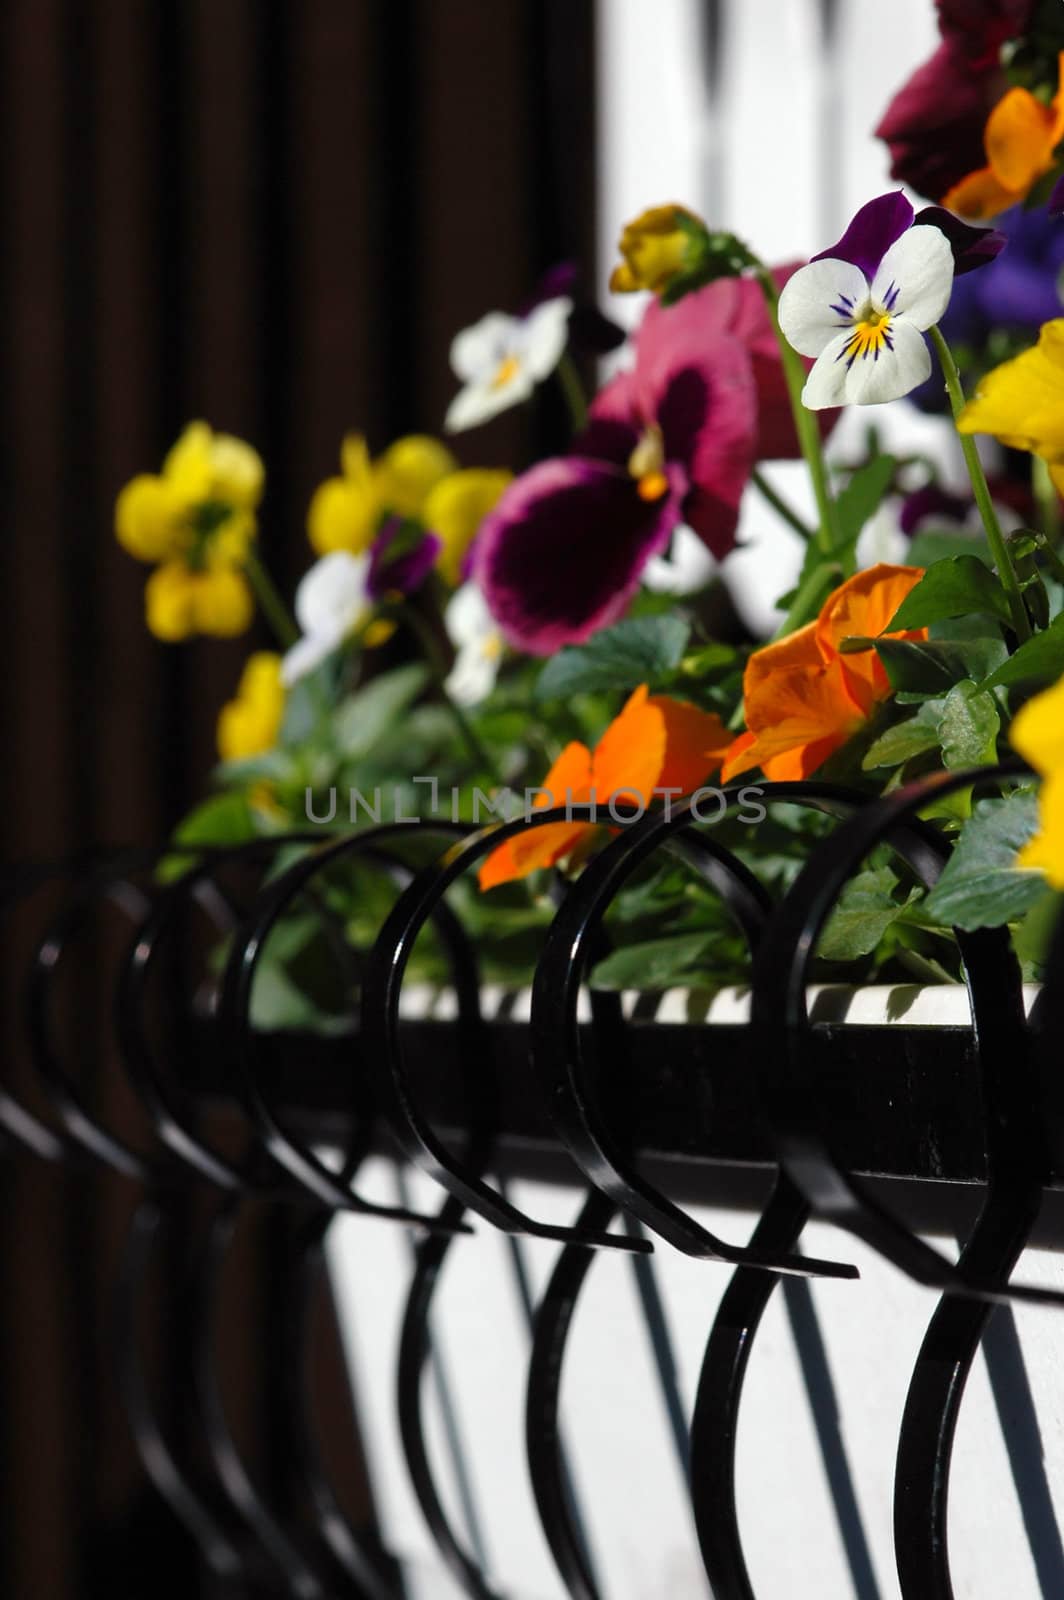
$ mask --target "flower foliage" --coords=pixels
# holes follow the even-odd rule
[[[335,797],[392,794],[394,815],[432,810],[441,794],[471,823],[524,789],[534,813],[560,806],[562,815],[494,842],[475,883],[454,887],[491,968],[524,972],[552,905],[545,874],[573,876],[623,819],[608,808],[656,806],[715,782],[746,788],[822,775],[872,797],[933,771],[984,773],[978,803],[964,787],[928,814],[957,844],[934,892],[925,894],[892,859],[872,860],[820,950],[827,967],[954,977],[960,966],[952,929],[1008,923],[1033,974],[1046,898],[1064,887],[1064,315],[1059,314],[1060,223],[1040,208],[1059,181],[1064,130],[1064,9],[1038,0],[937,0],[941,43],[882,119],[896,174],[944,205],[915,210],[900,191],[870,198],[828,248],[772,267],[731,233],[677,203],[651,206],[622,229],[612,288],[641,295],[635,328],[605,381],[593,387],[587,353],[617,345],[618,329],[576,294],[576,268],[560,264],[516,312],[489,311],[453,338],[450,361],[458,384],[441,425],[450,442],[423,431],[388,441],[353,432],[341,443],[339,470],[307,494],[305,568],[289,608],[257,552],[264,469],[251,444],[192,422],[154,473],[139,474],[117,494],[114,531],[127,553],[152,567],[144,594],[148,625],[162,641],[259,629],[234,693],[218,711],[216,790],[180,828],[183,846],[359,821],[357,808],[338,814]],[[639,869],[607,913],[615,949],[596,976],[603,984],[735,981],[745,948],[711,890],[658,862]],[[747,506],[757,497],[771,507],[795,553],[796,583],[775,599],[776,621],[754,638],[733,613],[728,591]],[[969,482],[963,489],[938,462],[886,454],[874,426],[831,434],[840,409],[925,399],[931,385],[947,397]],[[569,438],[547,456],[473,456],[466,435],[550,383],[571,410]],[[792,878],[821,822],[779,806],[750,830],[730,810],[722,835],[770,892]],[[319,1016],[306,976],[324,967],[297,919],[281,943],[294,956],[275,993],[274,1026]],[[354,937],[379,899],[356,871],[334,890],[341,925]],[[795,508],[770,465],[803,461],[810,497]],[[989,486],[972,435],[1007,446]],[[1034,772],[996,767],[1011,744]],[[1006,209],[1001,231],[970,225]],[[877,538],[893,560],[867,565]],[[998,509],[1019,507],[1006,536]]]

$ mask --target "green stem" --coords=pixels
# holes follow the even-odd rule
[[[958,432],[975,499],[981,516],[993,559],[1008,600],[1014,631],[1020,643],[1031,638],[1032,632],[1021,590],[995,510],[973,436]],[[967,402],[958,370],[947,342],[937,325],[928,330],[938,356],[955,420],[959,418]]]
[[[798,440],[811,477],[818,513],[819,524],[816,534],[816,544],[825,555],[830,554],[839,544],[836,510],[830,489],[819,429],[815,416],[804,404],[801,397],[807,375],[799,356],[787,340],[780,326],[778,316],[778,291],[770,271],[762,265],[755,270],[766,301],[779,349]]]
[[[765,500],[777,513],[808,545],[814,537],[813,532],[775,489],[759,470],[755,467],[751,474],[751,480],[755,487]]]
[[[286,649],[296,643],[299,637],[299,633],[286,605],[254,548],[249,548],[244,559],[244,569],[261,610],[280,645]]]
[[[798,630],[816,617],[828,596],[843,578],[842,568],[836,563],[819,563],[799,585],[789,610],[773,638],[780,639]]]
[[[445,686],[446,668],[435,636],[430,625],[414,606],[406,603],[397,608],[397,615],[417,638],[432,673],[436,688],[473,760],[499,787],[503,787],[503,779],[491,754],[481,741],[465,711],[452,697]]]
[[[588,420],[588,406],[582,382],[575,363],[569,352],[564,351],[555,370],[566,401],[574,434],[578,434],[586,428]]]
[[[1062,523],[1060,498],[1051,477],[1048,463],[1040,456],[1032,456],[1032,486],[1039,508],[1043,532],[1048,545],[1055,547],[1059,543]]]

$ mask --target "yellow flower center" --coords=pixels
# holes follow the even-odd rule
[[[481,644],[481,656],[489,662],[496,662],[501,658],[503,645],[501,635],[493,632],[484,637]]]
[[[893,341],[890,331],[892,318],[890,313],[868,304],[854,324],[853,331],[842,353],[843,357],[850,363],[857,359],[865,359],[870,356],[877,360],[881,349],[893,350]]]
[[[652,423],[647,428],[631,453],[627,462],[628,473],[637,480],[637,492],[644,501],[651,502],[659,499],[668,492],[669,484],[664,472],[665,458],[661,429]]]
[[[491,388],[498,390],[505,387],[516,379],[520,371],[520,363],[517,357],[513,355],[509,355],[502,360],[492,380]]]

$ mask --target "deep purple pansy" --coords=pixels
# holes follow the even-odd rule
[[[686,521],[718,557],[732,548],[740,500],[758,447],[757,389],[747,351],[741,343],[712,329],[693,329],[681,305],[644,320],[635,341],[635,367],[612,380],[593,402],[589,427],[569,456],[543,461],[515,480],[486,520],[476,543],[473,570],[502,633],[517,648],[539,656],[584,639],[623,615],[649,559],[664,550],[676,525]]]

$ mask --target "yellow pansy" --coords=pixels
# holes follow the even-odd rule
[[[686,267],[689,235],[682,223],[703,226],[695,215],[680,205],[670,204],[647,209],[638,217],[624,226],[619,243],[623,262],[614,268],[609,286],[613,292],[622,293],[649,290],[659,293]]]
[[[324,481],[315,492],[308,511],[307,527],[310,544],[320,556],[342,549],[356,555],[370,547],[382,517],[390,512],[405,517],[421,517],[426,496],[445,475],[454,472],[457,464],[449,451],[439,441],[424,435],[410,435],[397,441],[375,462],[371,460],[365,439],[359,435],[346,436],[341,451],[342,474]]]
[[[1018,862],[1020,866],[1042,870],[1053,888],[1064,889],[1064,679],[1054,686],[1028,701],[1014,719],[1010,732],[1010,740],[1014,747],[1043,778],[1039,800],[1040,830],[1019,853]]]
[[[116,500],[115,529],[118,542],[136,559],[159,564],[145,590],[147,625],[161,640],[176,641],[198,632],[227,636],[241,632],[249,625],[254,609],[250,591],[241,571],[256,533],[255,511],[263,492],[264,472],[261,459],[251,446],[232,436],[215,433],[205,422],[190,423],[165,458],[161,474],[140,474],[123,488]]]
[[[1043,325],[1037,345],[994,369],[981,380],[975,394],[957,421],[961,432],[990,434],[1011,447],[1028,451],[1043,458],[1049,464],[1050,474],[1059,492],[1064,493],[1064,317]]]
[[[423,520],[427,528],[441,540],[441,548],[436,564],[445,579],[454,588],[461,582],[463,560],[483,520],[494,508],[503,492],[512,480],[513,474],[506,470],[466,469],[451,473],[435,485],[424,502]]]
[[[151,632],[164,642],[178,642],[198,633],[227,637],[239,635],[249,627],[254,613],[254,600],[248,584],[242,573],[230,567],[205,567],[198,570],[179,560],[160,565],[148,580],[145,590],[146,621]]]
[[[249,657],[238,684],[235,697],[222,707],[217,724],[217,744],[219,753],[223,761],[243,760],[273,749],[280,730],[284,709],[285,693],[281,678],[281,657],[274,652],[256,652]]]

